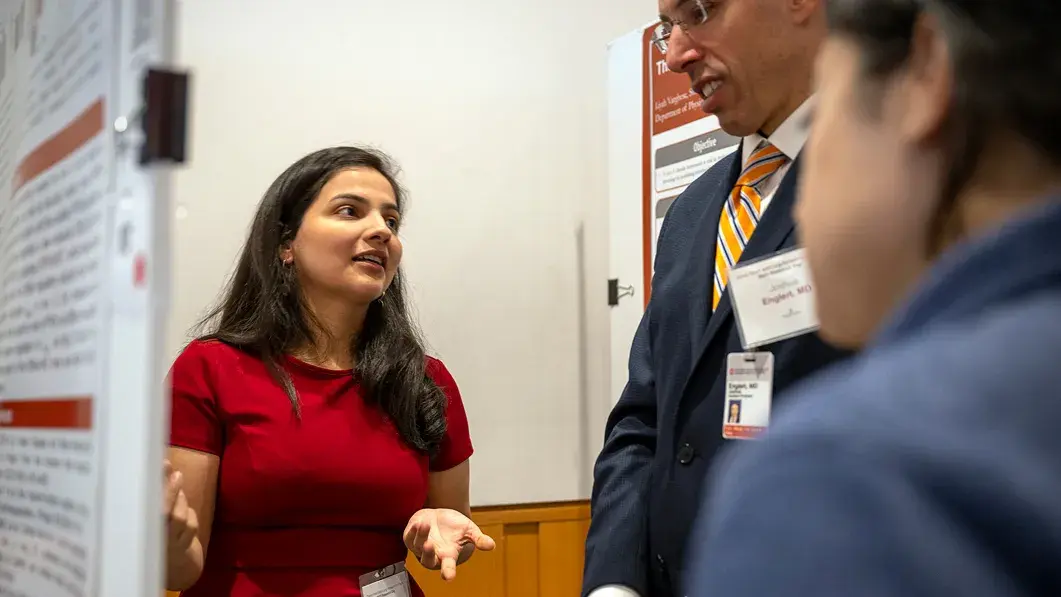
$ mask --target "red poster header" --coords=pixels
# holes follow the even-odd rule
[[[706,116],[701,107],[701,98],[691,90],[691,82],[687,74],[671,72],[665,62],[665,56],[651,43],[655,26],[646,29],[643,38],[649,71],[648,75],[650,92],[650,123],[652,136],[695,121]]]
[[[81,430],[92,429],[92,398],[88,396],[82,397],[50,398],[0,401],[0,428],[23,428]]]

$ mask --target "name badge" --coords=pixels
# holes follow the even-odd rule
[[[359,581],[362,597],[410,597],[411,593],[409,577],[404,562],[399,562],[379,570],[361,575]]]
[[[815,331],[819,326],[815,305],[814,290],[805,256],[805,249],[795,248],[745,263],[739,263],[731,272],[727,283],[742,345],[746,350]]]
[[[730,353],[727,358],[725,405],[723,424],[723,437],[727,439],[753,439],[768,427],[770,419],[774,362],[773,354],[768,352]]]

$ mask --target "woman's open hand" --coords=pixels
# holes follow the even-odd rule
[[[434,570],[441,570],[442,579],[449,581],[455,578],[457,565],[467,559],[475,549],[486,551],[494,549],[495,543],[491,537],[482,533],[478,526],[462,513],[451,509],[422,509],[411,517],[403,535],[406,546],[417,558],[424,567]]]

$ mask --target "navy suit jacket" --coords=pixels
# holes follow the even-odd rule
[[[715,247],[720,213],[742,169],[740,148],[699,177],[673,203],[665,219],[658,241],[651,298],[631,345],[628,382],[607,422],[605,444],[595,464],[591,523],[586,545],[583,596],[602,585],[617,584],[631,587],[643,597],[671,597],[679,586],[688,532],[698,510],[708,466],[731,442],[721,437],[725,389],[724,362],[729,353],[742,351],[728,292],[712,315],[710,308]],[[741,257],[747,261],[797,244],[792,213],[799,170],[798,158],[788,171]],[[847,355],[826,345],[813,333],[760,348],[775,354],[774,405],[779,403],[787,386]]]

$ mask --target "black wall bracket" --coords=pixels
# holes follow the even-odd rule
[[[159,163],[169,163],[182,164],[186,159],[188,127],[188,101],[189,75],[186,73],[154,68],[147,71],[142,84],[143,108],[140,116],[140,120],[144,136],[140,151],[139,161],[143,165]]]

